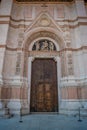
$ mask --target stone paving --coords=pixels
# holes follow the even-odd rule
[[[87,130],[87,117],[82,118],[81,116],[82,122],[78,122],[78,117],[69,116],[61,115],[43,114],[36,115],[32,114],[33,115],[23,116],[22,118],[23,122],[22,123],[18,122],[20,121],[20,117],[13,117],[9,119],[0,118],[0,130]]]

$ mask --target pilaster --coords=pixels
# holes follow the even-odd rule
[[[9,1],[5,0],[3,0],[1,1],[0,10],[0,82],[2,79],[3,66],[4,62],[5,50],[7,42],[8,33],[9,27],[10,17],[12,8],[13,0],[7,0]]]
[[[80,17],[86,17],[86,11],[85,7],[84,0],[75,0],[75,3],[77,12],[77,16]]]
[[[0,15],[10,15],[11,13],[12,6],[13,2],[13,0],[2,0],[1,2]]]

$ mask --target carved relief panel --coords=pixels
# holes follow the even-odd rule
[[[73,64],[72,53],[70,53],[67,55],[68,65],[68,75],[73,75]]]
[[[73,75],[73,64],[72,53],[71,52],[67,52],[65,51],[61,53],[61,67],[62,77],[69,76]]]
[[[67,69],[66,58],[66,52],[61,52],[60,57],[61,55],[61,67],[62,77],[66,77],[67,75],[67,71],[66,67]]]
[[[16,68],[16,75],[20,75],[21,63],[21,54],[20,51],[17,55]]]
[[[44,40],[40,40],[34,43],[32,50],[43,51],[50,51],[48,50],[52,51],[56,50],[56,48],[53,42],[46,39],[42,39]]]

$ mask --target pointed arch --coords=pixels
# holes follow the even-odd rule
[[[60,50],[64,48],[65,46],[65,42],[63,37],[63,33],[59,32],[59,31],[49,27],[45,28],[43,27],[39,27],[37,28],[36,28],[30,31],[25,35],[25,39],[23,44],[23,48],[26,49],[32,50],[30,49],[31,47],[29,46],[32,46],[31,43],[33,44],[33,41],[36,39],[41,38],[45,38],[43,37],[49,38],[53,40],[55,40],[56,45],[57,49],[59,45],[59,49],[56,50]]]
[[[56,29],[61,32],[62,32],[62,31],[58,23],[55,22],[53,18],[52,18],[48,12],[43,12],[45,13],[41,12],[33,22],[27,27],[25,31],[26,33],[33,29],[33,28],[40,27],[38,26],[43,27],[49,27],[47,26],[51,27],[52,25],[53,29],[55,26],[55,30]],[[42,21],[45,20],[46,20],[47,24],[43,24]]]
[[[27,45],[27,48],[29,44],[30,45],[34,39],[35,40],[37,38],[41,37],[45,37],[43,36],[50,38],[54,40],[55,38],[55,41],[59,44],[60,48],[60,49],[64,47],[65,46],[65,42],[63,34],[64,34],[64,33],[60,27],[60,25],[54,21],[54,20],[50,15],[48,12],[44,12],[44,14],[42,11],[42,13],[38,15],[38,16],[32,23],[32,24],[27,27],[25,31],[25,36],[23,46],[24,44],[24,48],[26,48]]]

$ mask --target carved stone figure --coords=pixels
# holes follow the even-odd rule
[[[54,46],[52,42],[48,42],[51,44],[49,46],[50,50],[54,50]]]
[[[39,42],[36,42],[36,44],[35,42],[36,50],[39,50],[40,49]]]
[[[48,50],[48,42],[46,41],[44,42],[43,43],[41,49],[42,50]]]

